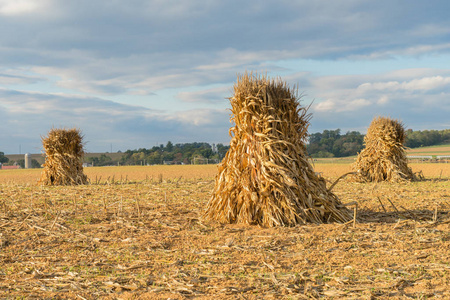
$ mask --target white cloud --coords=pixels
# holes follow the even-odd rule
[[[37,11],[42,11],[49,3],[49,1],[43,0],[35,1],[37,0],[0,0],[0,15],[11,16],[33,13]]]
[[[374,82],[364,83],[358,86],[357,89],[363,92],[376,91],[396,91],[400,90],[411,91],[430,91],[439,89],[447,87],[450,91],[450,77],[445,77],[437,75],[437,76],[419,78],[406,81],[400,81]]]
[[[219,87],[202,90],[189,92],[182,92],[178,93],[177,97],[183,101],[188,102],[202,102],[206,103],[229,102],[226,98],[232,96],[232,88],[228,86],[224,87]]]
[[[449,72],[450,70],[440,69],[436,69],[428,67],[429,68],[416,68],[398,69],[388,72],[382,77],[384,80],[391,79],[400,79],[404,81],[408,81],[413,79],[427,77],[432,77],[436,75],[437,74],[450,75]]]
[[[210,126],[215,124],[218,120],[218,118],[223,120],[227,118],[230,113],[225,110],[197,109],[199,110],[193,110],[177,112],[173,114],[166,116],[166,120],[174,120],[186,124],[198,126],[206,126],[206,125]]]
[[[313,106],[315,111],[330,112],[330,111],[337,112],[348,112],[357,111],[367,106],[370,106],[372,103],[366,99],[343,100],[335,99],[328,99],[324,101],[319,103],[315,107]]]
[[[450,77],[434,76],[432,77],[427,77],[415,79],[408,82],[402,82],[401,87],[406,90],[421,90],[425,91],[434,90],[446,87],[448,87],[448,88],[450,92]]]
[[[389,103],[389,97],[387,95],[383,95],[378,99],[377,104],[381,105],[385,105]]]
[[[317,111],[331,111],[335,110],[337,104],[336,102],[338,101],[334,100],[328,99],[324,101],[317,104],[314,109]]]
[[[369,100],[365,99],[356,99],[349,102],[348,101],[347,107],[343,111],[357,111],[367,106],[369,106],[372,104]]]
[[[358,86],[357,89],[361,90],[363,92],[373,91],[375,90],[379,91],[388,90],[395,90],[399,89],[400,85],[400,83],[396,81],[389,81],[387,82],[380,82],[368,83],[364,83]]]
[[[238,63],[228,62],[219,62],[221,63],[206,65],[200,65],[196,67],[197,70],[206,71],[211,71],[223,69],[231,69],[239,65]]]

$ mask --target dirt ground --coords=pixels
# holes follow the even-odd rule
[[[421,299],[450,299],[450,182],[448,166],[437,165],[436,175],[421,182],[397,184],[363,184],[341,181],[332,189],[344,203],[358,202],[357,219],[346,224],[311,224],[287,228],[263,228],[255,226],[231,225],[203,222],[201,216],[214,184],[214,179],[211,175],[192,177],[179,175],[147,176],[139,181],[112,181],[76,187],[43,187],[32,184],[15,184],[13,180],[0,184],[0,298],[105,299]],[[323,176],[332,182],[340,171],[322,166]]]

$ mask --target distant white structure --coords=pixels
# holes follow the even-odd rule
[[[32,160],[31,155],[30,153],[26,153],[24,156],[25,164],[25,169],[28,169],[32,167]]]
[[[434,156],[422,155],[408,155],[407,158],[408,160],[413,161],[415,160],[417,162],[432,161],[433,157]]]

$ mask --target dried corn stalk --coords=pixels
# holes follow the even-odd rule
[[[231,140],[230,148],[220,165],[213,192],[204,216],[208,220],[216,220],[223,223],[234,223],[257,224],[270,227],[283,225],[292,226],[296,224],[334,222],[345,222],[351,219],[351,215],[335,195],[327,190],[325,180],[317,176],[307,158],[305,143],[310,116],[305,108],[299,106],[297,93],[280,80],[270,80],[266,77],[259,77],[252,74],[246,74],[239,77],[234,87],[234,96],[230,98],[232,109],[232,119],[236,125],[230,129]]]
[[[367,134],[364,139],[365,147],[359,154],[356,161],[351,167],[357,172],[355,177],[357,181],[364,182],[379,182],[383,181],[396,182],[407,180],[414,181],[418,179],[407,165],[407,159],[404,145],[405,137],[405,131],[403,125],[400,121],[391,119],[386,117],[375,117],[370,125]]]
[[[87,184],[88,182],[87,176],[83,173],[82,160],[84,154],[82,136],[78,129],[53,129],[48,134],[48,136],[42,138],[42,142],[46,157],[42,174],[41,173],[40,183],[44,185],[72,185]]]

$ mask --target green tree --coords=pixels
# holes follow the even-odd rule
[[[220,143],[218,144],[217,145],[217,149],[218,159],[220,160],[224,158],[226,154],[230,147],[231,146],[224,146],[224,145]]]
[[[406,131],[406,139],[405,144],[407,147],[414,148],[434,145],[445,144],[450,142],[450,129],[440,130],[441,131],[435,130],[414,131],[410,129]]]
[[[95,166],[100,166],[113,165],[116,163],[114,162],[113,162],[112,158],[106,155],[106,154],[102,154],[98,157],[90,157],[85,160],[89,163],[91,163]]]
[[[341,136],[340,129],[335,130],[325,130],[321,133],[314,133],[309,136],[309,142],[307,145],[307,153],[313,157],[339,157],[355,155],[362,149],[363,145],[363,141],[364,135],[363,135],[356,131],[347,132],[347,133]]]
[[[173,143],[170,141],[168,141],[165,148],[165,151],[170,152],[172,152],[174,147]]]
[[[148,160],[149,164],[160,164],[162,162],[162,158],[159,152],[158,151],[154,151],[148,156]]]
[[[213,154],[213,152],[211,148],[205,148],[207,149],[202,149],[200,152],[201,155],[206,158],[210,158]]]
[[[32,159],[31,162],[31,168],[40,168],[41,166],[41,165],[36,159]],[[23,159],[21,159],[17,161],[17,163],[21,168],[25,168],[25,160]]]
[[[0,163],[7,163],[9,161],[8,157],[4,156],[4,152],[0,152]]]
[[[141,161],[145,159],[149,164],[161,164],[166,161],[182,162],[189,165],[196,157],[196,162],[205,161],[212,163],[223,158],[230,146],[225,146],[221,144],[217,144],[217,153],[213,152],[210,144],[206,143],[197,143],[199,142],[180,144],[174,144],[169,141],[166,146],[162,145],[156,146],[149,149],[127,150],[121,158],[121,162],[123,165],[128,164],[141,164]],[[145,157],[141,156],[145,153]]]

